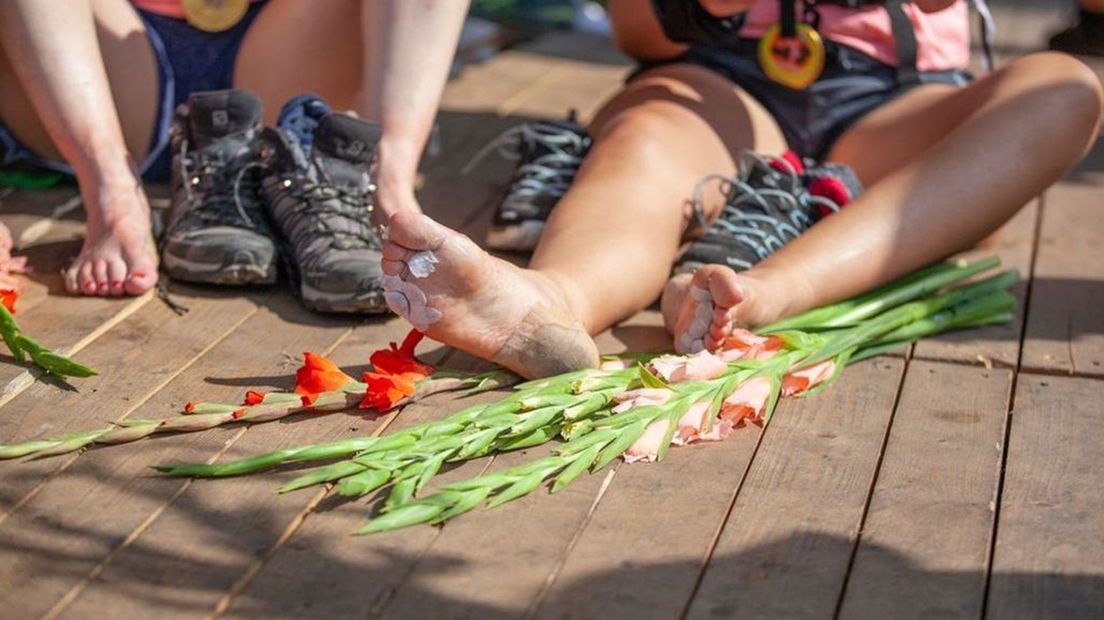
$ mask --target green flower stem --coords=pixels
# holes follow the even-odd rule
[[[62,378],[71,377],[89,377],[97,374],[93,369],[51,351],[26,334],[20,329],[11,313],[4,306],[0,305],[0,335],[13,355],[18,361],[24,362],[28,355],[32,362],[47,372]]]
[[[942,288],[999,266],[1000,260],[994,257],[970,264],[963,262],[937,264],[862,296],[846,301],[812,310],[803,314],[768,325],[758,330],[762,334],[793,329],[821,329],[851,326],[904,303],[930,295]]]

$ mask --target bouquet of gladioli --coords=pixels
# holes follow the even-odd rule
[[[635,356],[607,360],[601,367],[523,383],[501,401],[468,407],[445,418],[384,435],[288,449],[225,463],[164,465],[157,468],[166,474],[209,477],[248,474],[292,462],[335,460],[283,485],[281,492],[332,482],[342,496],[361,496],[389,486],[381,514],[360,530],[360,534],[444,521],[485,503],[489,508],[523,496],[549,482],[554,493],[584,473],[598,471],[620,456],[627,461],[661,461],[671,446],[724,439],[734,428],[748,423],[767,424],[779,397],[811,393],[829,386],[847,364],[884,352],[933,333],[1009,321],[1014,300],[1006,290],[1018,277],[1011,270],[969,285],[955,285],[998,264],[995,259],[972,264],[939,264],[869,294],[818,309],[752,332],[737,330],[719,350],[687,356]],[[551,456],[443,486],[430,495],[418,496],[444,464],[546,443],[558,438],[563,440]]]

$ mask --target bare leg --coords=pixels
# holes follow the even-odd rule
[[[688,221],[690,192],[698,180],[711,173],[734,173],[734,154],[744,148],[778,152],[786,145],[769,115],[723,77],[694,66],[668,66],[636,80],[604,107],[591,129],[596,141],[573,185],[553,213],[528,270],[517,269],[486,254],[467,239],[420,216],[405,213],[391,219],[391,242],[385,245],[384,274],[398,276],[419,287],[443,318],[428,329],[429,336],[531,376],[595,363],[593,344],[585,334],[598,332],[650,304],[662,290]],[[407,264],[413,253],[429,249],[439,254],[438,271],[424,278],[411,277]]]
[[[263,100],[265,121],[270,124],[274,123],[281,108],[289,99],[299,94],[312,92],[321,96],[337,109],[352,109],[361,112],[364,75],[359,3],[342,0],[325,0],[312,2],[273,2],[264,8],[248,31],[236,62],[234,79],[235,87],[253,91]]]
[[[848,163],[873,182],[862,196],[837,215],[830,217],[756,267],[740,275],[717,265],[696,274],[697,284],[706,289],[706,280],[739,290],[744,301],[730,307],[714,326],[720,332],[727,325],[758,325],[823,304],[858,294],[972,245],[1009,219],[1020,207],[1072,168],[1097,136],[1102,106],[1101,84],[1091,70],[1066,55],[1047,53],[1024,57],[962,89],[950,92],[916,90],[864,119],[842,137],[831,157]],[[691,311],[699,302],[682,290],[666,303]]]
[[[157,278],[156,252],[151,238],[147,199],[131,163],[145,155],[157,107],[157,78],[153,55],[140,21],[126,0],[81,0],[63,3],[45,3],[32,0],[20,0],[0,4],[0,82],[13,87],[0,90],[0,114],[9,128],[35,152],[50,157],[62,157],[73,166],[88,215],[87,235],[82,251],[65,275],[69,292],[102,295],[138,294],[152,287]]]

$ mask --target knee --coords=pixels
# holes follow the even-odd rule
[[[1047,111],[1052,122],[1061,123],[1078,132],[1083,132],[1082,137],[1088,140],[1095,140],[1104,109],[1104,89],[1098,76],[1089,66],[1069,55],[1051,52],[1045,52],[1022,58],[1024,74],[1032,83],[1032,90],[1045,94],[1052,104]]]
[[[693,115],[676,105],[661,101],[643,103],[624,110],[611,117],[607,117],[595,134],[596,147],[616,149],[620,158],[631,158],[655,172],[669,168],[679,160],[672,155],[683,150],[680,146],[689,129],[688,124],[696,121]]]

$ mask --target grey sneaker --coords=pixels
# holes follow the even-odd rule
[[[492,227],[486,238],[486,245],[492,249],[514,251],[531,251],[535,248],[551,210],[569,188],[591,144],[591,140],[572,112],[566,121],[540,121],[524,124],[509,130],[489,145],[484,150],[513,142],[513,150],[502,155],[519,161],[510,184],[495,212]],[[482,158],[480,153],[473,162]]]
[[[171,278],[183,281],[229,285],[272,284],[277,278],[276,248],[271,230],[266,221],[258,190],[258,158],[261,126],[261,102],[252,92],[230,90],[193,93],[174,119],[172,189],[171,205],[162,245],[162,263]]]
[[[380,128],[347,115],[327,112],[328,108],[316,98],[297,98],[288,105],[302,106],[303,113],[290,113],[286,105],[277,128],[264,131],[262,155],[266,170],[261,185],[261,191],[276,229],[289,275],[307,308],[321,312],[380,313],[388,311],[381,287],[381,241],[370,220],[375,188],[370,177],[369,168],[380,134]]]

